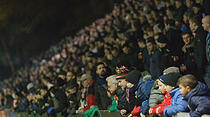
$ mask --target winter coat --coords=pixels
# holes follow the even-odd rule
[[[135,91],[132,92],[131,90],[127,89],[126,88],[126,92],[125,90],[122,95],[119,99],[118,103],[119,103],[117,107],[119,110],[125,109],[127,112],[127,114],[131,112],[133,109],[137,101],[137,99],[135,97]],[[128,96],[127,92],[128,93],[129,91],[129,97],[127,101],[126,96]]]
[[[180,112],[183,112],[187,110],[187,106],[188,104],[187,102],[183,100],[183,96],[179,90],[179,88],[177,88],[173,90],[169,93],[171,96],[171,105],[165,108],[163,114],[164,112],[164,116],[166,117],[174,115]]]
[[[183,71],[183,74],[194,74],[195,76],[196,66],[196,65],[194,57],[193,45],[191,44],[187,44],[189,45],[184,45],[182,49],[182,50],[184,53],[182,57],[182,63],[185,69],[185,71]]]
[[[152,54],[150,54],[150,60],[149,58],[150,63],[149,66],[149,71],[152,76],[156,81],[157,77],[158,79],[159,77],[162,73],[162,71],[161,66],[162,66],[160,62],[161,56],[160,52],[157,50]]]
[[[106,86],[107,88],[107,84],[104,88],[104,86],[99,85],[96,83],[94,87],[95,93],[94,92],[95,96],[95,100],[96,104],[100,110],[106,110],[109,105],[111,105],[112,101],[108,96],[107,93],[107,89],[105,88]]]
[[[163,101],[164,97],[164,96],[159,89],[159,87],[157,83],[157,82],[156,80],[151,90],[150,96],[149,99],[149,107],[151,108],[158,104],[159,104]]]
[[[188,93],[184,98],[184,100],[188,101],[188,102],[190,109],[190,116],[193,117],[201,117],[201,115],[206,114],[210,114],[210,88],[208,88],[208,86],[203,83],[199,82],[197,86]]]
[[[88,108],[89,110],[92,105],[96,105],[95,98],[95,94],[94,96],[95,92],[95,87],[96,83],[93,81],[92,81],[89,86],[87,92],[87,97],[85,101],[87,102],[87,106],[86,104],[83,110],[84,111],[88,110]]]
[[[171,95],[166,91],[162,93],[165,94],[164,101],[163,99],[162,103],[157,105],[151,108],[153,109],[152,114],[157,115],[156,110],[157,112],[157,108],[160,108],[158,110],[158,114],[161,114],[162,115],[164,110],[167,106],[171,105]]]
[[[143,79],[144,78],[140,78],[139,82],[138,83],[137,96],[138,104],[141,105],[143,101],[148,100],[146,99],[150,99],[149,98],[153,84],[154,84],[154,81],[153,80],[149,80],[144,82]]]

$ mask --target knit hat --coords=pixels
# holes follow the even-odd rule
[[[175,87],[177,86],[178,79],[181,77],[181,74],[177,73],[170,73],[163,75],[159,77],[159,80],[163,83],[170,86]]]
[[[121,67],[120,65],[119,71],[120,69],[120,73],[116,75],[116,79],[125,79],[125,78],[128,74],[129,70],[127,69],[129,68],[123,65]]]
[[[136,70],[134,70],[130,72],[126,77],[126,81],[130,83],[135,84],[138,82],[141,75],[140,71]]]
[[[174,73],[180,73],[179,68],[177,67],[170,67],[166,69],[163,71],[163,74]]]

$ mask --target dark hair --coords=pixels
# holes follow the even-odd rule
[[[95,66],[96,70],[99,65],[103,65],[106,66],[105,63],[101,62],[98,62],[98,64],[97,62]]]
[[[166,24],[169,24],[171,26],[175,26],[175,21],[171,19],[170,19],[166,21]]]
[[[189,75],[185,75],[181,77],[180,77],[177,83],[177,85],[181,85],[185,87],[189,86],[192,90],[193,89],[197,86],[198,82],[196,78],[194,78],[196,77],[191,74],[187,74]]]
[[[189,20],[190,21],[194,23],[199,26],[201,25],[200,21],[201,23],[200,18],[201,20],[200,16],[193,16],[195,17],[190,17]]]
[[[191,32],[189,31],[185,31],[187,32],[182,32],[181,36],[182,34],[182,36],[188,34],[192,37],[193,36]]]

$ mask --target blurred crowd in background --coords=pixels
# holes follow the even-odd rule
[[[179,112],[190,111],[187,108],[187,101],[181,99],[186,94],[176,87],[183,87],[184,77],[193,80],[195,85],[189,88],[194,89],[198,84],[203,86],[203,95],[206,95],[205,102],[207,103],[202,102],[204,110],[196,114],[210,114],[207,112],[210,108],[210,91],[206,85],[210,86],[210,39],[208,40],[210,36],[210,15],[209,0],[123,0],[116,0],[113,11],[105,16],[104,18],[98,19],[89,26],[84,27],[73,37],[70,36],[65,38],[56,45],[50,47],[48,51],[43,52],[40,56],[35,57],[31,59],[31,63],[26,65],[8,78],[0,82],[0,114],[4,117],[8,111],[13,112],[25,112],[36,115],[40,115],[47,114],[48,116],[55,117],[57,113],[61,113],[65,117],[79,113],[83,113],[83,116],[89,116],[96,110],[104,110],[115,111],[119,110],[121,115],[138,116],[172,116]],[[173,91],[178,98],[174,99]],[[168,90],[167,86],[171,86],[173,88]],[[191,115],[195,114],[191,109]],[[159,104],[163,106],[154,107]]]

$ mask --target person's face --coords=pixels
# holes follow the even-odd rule
[[[82,81],[82,83],[83,87],[87,88],[90,82],[90,80],[88,79],[86,79]]]
[[[166,47],[166,43],[161,43],[157,41],[157,43],[158,47],[162,48]]]
[[[176,8],[179,8],[181,4],[179,1],[176,1],[175,4]]]
[[[43,89],[40,90],[40,95],[43,96],[47,93],[47,91]]]
[[[162,92],[166,91],[166,87],[165,84],[164,84],[160,81],[158,79],[158,83],[157,81],[159,88],[159,90]]]
[[[125,89],[127,84],[126,80],[124,79],[119,79],[118,81],[118,85],[123,89]]]
[[[189,9],[190,8],[192,4],[191,0],[186,0],[186,5]]]
[[[154,48],[153,44],[150,42],[149,42],[146,44],[148,52],[152,52]]]
[[[191,25],[189,25],[192,32],[195,32],[196,28],[196,23],[193,22],[189,20],[189,24]]]
[[[204,30],[209,31],[208,28],[209,30],[210,25],[206,20],[206,18],[203,18],[202,21],[202,25],[204,29]]]
[[[111,84],[108,88],[111,93],[114,93],[117,89],[117,84]]]
[[[129,48],[128,47],[124,47],[123,49],[123,53],[128,54],[129,52]]]
[[[97,73],[99,75],[104,76],[106,73],[106,67],[103,65],[105,64],[101,64],[97,66],[96,74]]]
[[[134,86],[134,84],[128,82],[127,84],[127,88],[130,88]]]
[[[167,85],[166,84],[165,88],[168,93],[170,93],[174,88],[174,87]]]
[[[72,72],[68,72],[67,75],[67,81],[69,81],[74,78],[74,76]]]
[[[139,49],[140,48],[145,48],[145,46],[146,46],[144,42],[138,42]]]
[[[199,12],[199,8],[197,7],[193,7],[193,11],[195,15],[196,14]]]
[[[191,90],[191,88],[189,86],[185,87],[184,86],[180,84],[179,86],[181,94],[184,96],[186,96]]]
[[[186,34],[182,36],[183,40],[186,45],[189,44],[190,44],[191,39],[192,37],[188,34]]]

